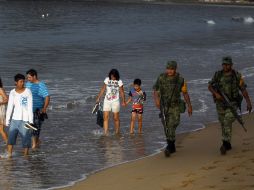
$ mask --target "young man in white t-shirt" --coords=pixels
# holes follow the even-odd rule
[[[108,77],[104,80],[104,84],[100,91],[95,103],[99,103],[101,97],[104,93],[106,89],[106,94],[104,99],[103,110],[103,115],[104,123],[103,121],[104,132],[107,136],[108,132],[109,114],[111,110],[113,113],[115,128],[115,133],[118,134],[120,133],[120,121],[119,117],[120,105],[120,100],[119,96],[121,97],[123,106],[126,106],[123,84],[122,80],[120,80],[120,76],[119,73],[116,69],[112,69],[109,73]]]
[[[31,91],[27,88],[24,87],[25,81],[25,76],[21,74],[17,74],[14,78],[16,87],[12,90],[10,91],[8,105],[6,115],[6,126],[10,126],[9,130],[8,143],[7,149],[8,153],[8,157],[12,156],[13,145],[15,145],[18,134],[20,134],[20,135],[22,139],[22,143],[24,150],[24,156],[28,155],[29,151],[29,149],[31,146],[31,129],[24,127],[26,123],[33,123],[33,118],[32,99],[32,95]]]

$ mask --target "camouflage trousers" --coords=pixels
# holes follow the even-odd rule
[[[180,114],[179,107],[170,107],[165,113],[165,117],[164,130],[167,140],[174,141],[175,141],[176,131],[177,126],[180,124]]]
[[[231,141],[232,133],[232,125],[235,120],[235,118],[233,114],[230,109],[231,108],[224,108],[223,105],[217,104],[216,105],[217,112],[218,114],[218,118],[221,125],[222,133],[222,140],[230,142]]]

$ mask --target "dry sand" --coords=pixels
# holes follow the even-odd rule
[[[221,131],[220,126],[216,123],[211,124],[205,129],[195,132],[177,136],[177,152],[167,159],[163,153],[136,161],[116,166],[97,173],[88,177],[89,178],[70,187],[64,189],[67,190],[192,190],[254,190],[254,114],[244,116],[246,127],[248,131],[247,133],[235,122],[233,128],[232,150],[228,151],[226,155],[222,156],[219,150],[221,143]]]

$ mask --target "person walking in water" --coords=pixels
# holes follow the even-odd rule
[[[108,136],[109,130],[109,115],[112,110],[113,113],[114,122],[115,128],[115,133],[118,134],[120,133],[120,121],[119,117],[120,105],[120,96],[122,100],[122,106],[126,106],[124,90],[123,83],[121,79],[120,81],[120,75],[118,71],[119,70],[113,69],[109,72],[108,77],[105,78],[104,83],[97,97],[96,102],[96,103],[100,103],[100,99],[103,95],[106,90],[106,94],[104,99],[103,108],[103,117],[104,121],[103,122],[104,134]]]
[[[50,101],[50,96],[46,84],[38,79],[37,71],[33,69],[31,69],[26,72],[28,82],[26,83],[26,87],[30,89],[32,93],[33,99],[33,106],[34,120],[34,124],[37,129],[33,131],[32,138],[32,148],[34,149],[39,147],[41,140],[40,142],[39,136],[40,138],[41,127],[44,120],[45,119],[47,119],[47,109],[49,105]]]
[[[1,78],[0,79],[0,132],[3,139],[6,144],[7,144],[8,135],[7,134],[5,130],[5,126],[6,110],[6,105],[8,102],[8,98],[4,89],[3,86]]]
[[[24,154],[25,156],[29,154],[29,149],[31,146],[31,129],[29,129],[24,125],[27,123],[33,124],[32,96],[32,94],[30,90],[29,89],[24,87],[25,81],[25,76],[21,74],[17,74],[14,78],[16,87],[12,90],[10,91],[7,109],[6,114],[6,126],[10,126],[9,131],[7,150],[8,152],[8,157],[12,157],[13,145],[15,145],[18,134],[20,134],[22,140],[22,144],[24,149]]]
[[[169,157],[171,153],[176,152],[175,142],[176,138],[175,132],[177,127],[180,123],[180,113],[183,113],[185,111],[184,107],[184,103],[181,99],[181,92],[183,95],[184,99],[188,106],[188,113],[190,117],[192,114],[192,107],[189,96],[187,91],[187,87],[186,83],[184,79],[180,74],[176,72],[177,66],[177,61],[168,61],[166,67],[166,72],[159,75],[156,82],[153,87],[154,93],[154,100],[157,108],[161,109],[161,117],[167,141],[167,146],[164,152],[166,157]]]
[[[129,104],[131,101],[132,103],[131,120],[130,129],[130,134],[134,134],[134,129],[136,117],[138,117],[138,133],[141,134],[142,132],[142,122],[143,116],[142,118],[143,110],[143,105],[145,100],[146,102],[146,94],[141,88],[141,80],[139,79],[135,79],[133,83],[133,87],[130,91],[129,94],[129,98],[126,103],[127,104]]]
[[[241,109],[241,105],[243,97],[245,98],[247,106],[247,111],[251,113],[252,107],[251,101],[246,88],[247,86],[244,81],[240,73],[233,69],[233,62],[231,57],[227,56],[228,57],[223,57],[222,62],[222,70],[215,72],[215,73],[208,86],[209,91],[211,92],[214,98],[214,101],[216,105],[216,109],[218,114],[218,118],[221,125],[222,133],[222,144],[220,148],[221,155],[225,155],[227,151],[232,149],[231,143],[232,133],[232,124],[236,119],[234,112],[237,113],[237,108]],[[227,98],[231,106],[227,105],[224,98]],[[226,96],[223,98],[222,92]]]

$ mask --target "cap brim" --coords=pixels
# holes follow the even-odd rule
[[[166,67],[166,69],[176,69],[176,67]]]
[[[222,65],[233,65],[233,63],[222,63]]]

